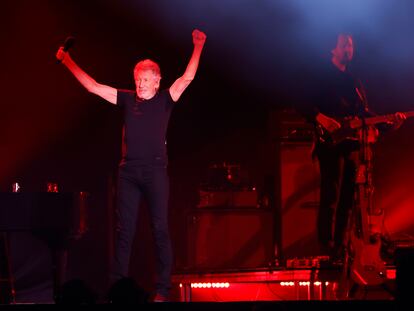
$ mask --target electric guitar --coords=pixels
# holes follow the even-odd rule
[[[360,151],[361,163],[358,168],[356,178],[355,204],[354,206],[350,238],[351,247],[352,261],[350,268],[351,278],[357,283],[365,286],[382,284],[386,278],[386,269],[385,264],[381,257],[381,226],[374,227],[373,217],[377,216],[382,217],[382,211],[375,211],[373,205],[373,197],[374,189],[372,181],[372,152],[371,143],[367,143],[364,137],[360,137],[363,143]]]
[[[317,124],[316,129],[316,134],[319,141],[330,144],[335,145],[345,140],[349,139],[354,140],[358,140],[358,129],[364,126],[371,127],[377,124],[382,123],[392,122],[396,120],[395,114],[389,114],[385,115],[367,117],[362,119],[358,118],[345,118],[341,120],[337,120],[341,125],[341,127],[333,131],[330,131],[324,128],[321,124]],[[414,116],[414,111],[410,111],[402,113],[408,118]]]

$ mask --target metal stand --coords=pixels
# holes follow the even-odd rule
[[[354,299],[357,291],[362,288],[366,296],[369,286],[377,286],[383,284],[386,276],[386,271],[385,266],[380,256],[381,240],[381,228],[375,228],[372,221],[372,216],[381,216],[383,211],[374,209],[373,204],[373,199],[374,189],[372,176],[373,166],[373,153],[372,146],[374,142],[369,140],[369,128],[364,124],[360,131],[360,135],[359,139],[360,143],[359,158],[355,180],[355,186],[354,203],[348,217],[347,229],[344,242],[345,250],[345,258],[340,283],[340,288],[339,295],[344,299]]]

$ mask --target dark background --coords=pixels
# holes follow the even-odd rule
[[[183,73],[192,50],[192,29],[199,28],[208,35],[196,78],[183,96],[173,112],[168,133],[171,185],[171,227],[177,271],[186,267],[186,214],[197,205],[198,186],[205,178],[209,164],[219,162],[237,163],[248,172],[251,183],[262,188],[265,174],[274,174],[273,154],[269,142],[277,136],[269,122],[271,111],[282,111],[305,103],[297,101],[301,93],[335,44],[335,36],[340,30],[354,34],[356,53],[351,68],[364,82],[371,108],[380,114],[414,110],[414,22],[412,15],[414,4],[410,0],[321,1],[291,0],[269,1],[198,1],[182,0],[158,1],[106,0],[72,1],[48,0],[30,1],[2,1],[0,12],[1,63],[0,138],[0,190],[10,191],[12,182],[19,181],[24,191],[44,191],[47,181],[58,182],[61,191],[87,191],[92,193],[88,233],[75,245],[71,261],[73,275],[85,279],[98,291],[105,291],[111,220],[108,198],[120,156],[122,119],[117,108],[87,92],[63,66],[56,63],[55,52],[69,34],[77,39],[70,53],[75,61],[98,82],[118,88],[134,88],[132,70],[137,60],[151,58],[160,64],[163,77],[161,86],[167,88]],[[411,203],[412,158],[414,151],[411,143],[414,124],[410,118],[400,130],[385,137],[378,143],[377,174],[379,202],[389,209],[399,210],[394,205],[409,207]],[[134,255],[132,271],[135,276],[143,265],[152,265],[151,246],[148,227],[142,229],[146,240],[136,247],[136,253],[149,256]],[[150,284],[152,269],[146,269],[148,275],[140,275],[143,284]],[[412,217],[409,212],[404,218],[410,227]]]

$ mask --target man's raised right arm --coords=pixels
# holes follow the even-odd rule
[[[76,78],[88,91],[101,97],[106,100],[112,104],[116,104],[117,98],[117,89],[109,86],[97,83],[96,81],[85,72],[73,61],[68,52],[64,52],[63,47],[60,47],[56,54],[56,58],[64,64],[72,73]]]

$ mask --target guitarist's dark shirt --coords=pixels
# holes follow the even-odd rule
[[[351,116],[364,116],[369,115],[364,98],[365,93],[360,82],[353,77],[348,71],[342,72],[331,63],[329,63],[323,72],[312,79],[306,100],[308,105],[304,109],[306,116],[310,121],[314,122],[317,113],[320,112],[335,119],[340,119]],[[361,98],[358,94],[357,87],[361,95]]]
[[[324,68],[317,76],[316,74],[308,85],[308,89],[305,93],[305,107],[302,107],[301,110],[307,120],[315,125],[315,130],[316,136],[321,135],[317,129],[316,115],[320,112],[340,122],[349,117],[363,117],[374,115],[368,110],[364,88],[359,80],[355,79],[353,75],[348,71],[342,72],[330,62]],[[322,141],[317,139],[317,145]],[[328,138],[324,137],[325,141]]]

